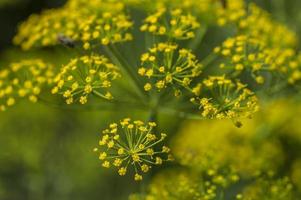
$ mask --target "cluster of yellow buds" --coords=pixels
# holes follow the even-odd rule
[[[151,90],[154,86],[159,90],[163,89],[170,85],[175,88],[175,95],[179,94],[179,87],[187,87],[191,84],[192,79],[200,75],[202,66],[197,60],[195,55],[190,52],[192,51],[185,49],[179,49],[178,45],[174,44],[166,43],[158,43],[146,53],[141,56],[141,60],[142,66],[138,70],[139,75],[143,76],[148,78],[148,82],[144,85],[144,89],[147,91]]]
[[[220,64],[220,68],[228,70],[235,70],[239,74],[247,70],[258,84],[263,84],[265,81],[264,73],[268,72],[269,73],[277,74],[281,77],[285,76],[289,83],[294,83],[300,79],[300,60],[293,49],[289,48],[275,48],[267,47],[267,45],[260,40],[253,37],[248,37],[245,35],[241,35],[229,38],[223,42],[222,46],[214,48],[214,52],[224,58]]]
[[[300,52],[297,56],[297,52],[294,49],[290,48],[270,48],[264,50],[265,58],[264,63],[269,70],[278,72],[279,76],[286,80],[289,84],[296,84],[301,78],[301,56]]]
[[[146,199],[164,199],[171,196],[175,199],[201,199],[212,200],[216,198],[219,188],[215,184],[210,181],[212,180],[204,181],[197,173],[193,173],[183,170],[176,169],[174,170],[169,170],[159,174],[155,176],[150,184],[149,188],[149,192]]]
[[[42,15],[38,15],[36,14],[32,15],[24,22],[19,26],[18,33],[13,40],[14,44],[19,45],[25,50],[30,49],[34,47],[47,46],[54,45],[58,43],[58,38],[59,34],[64,34],[64,36],[74,40],[78,39],[78,35],[79,31],[78,28],[77,19],[81,18],[78,12],[71,12],[68,10],[63,8],[56,10],[50,10],[44,11]]]
[[[214,178],[220,183],[224,184],[223,180],[237,181],[238,177],[244,179],[251,179],[265,172],[275,172],[279,170],[283,164],[284,160],[283,148],[277,140],[263,138],[259,139],[257,138],[262,129],[257,129],[260,125],[270,123],[264,120],[265,113],[257,116],[239,129],[232,124],[227,120],[193,121],[189,121],[184,124],[177,135],[173,139],[171,142],[173,153],[177,161],[183,165],[205,173],[209,176]],[[217,177],[221,171],[226,172],[223,176],[223,179]],[[186,138],[184,143],[182,138]],[[256,140],[256,144],[253,144],[254,140]],[[279,116],[283,116],[283,114],[279,114]],[[272,109],[276,108],[271,106]]]
[[[227,118],[236,120],[242,117],[251,117],[254,113],[258,111],[258,107],[257,98],[253,92],[245,87],[247,86],[238,81],[233,82],[232,80],[225,78],[225,76],[210,76],[209,78],[204,80],[203,83],[196,85],[192,90],[197,97],[190,98],[192,102],[198,105],[200,110],[203,117],[211,119],[213,118],[222,119]]]
[[[288,82],[291,84],[295,84],[295,83],[300,81],[301,79],[301,56],[300,52],[297,56],[296,54],[296,58],[288,63]]]
[[[214,50],[215,53],[221,55],[224,59],[220,65],[222,69],[234,70],[239,73],[246,71],[250,73],[257,83],[262,84],[264,83],[264,78],[261,74],[262,71],[267,71],[267,63],[265,63],[266,55],[263,50],[264,50],[264,46],[261,41],[254,38],[250,38],[244,35],[240,35],[238,36],[229,38],[223,42],[223,43],[220,47],[216,47]]]
[[[106,57],[102,56],[90,55],[92,56],[83,56],[79,58],[72,59],[67,65],[64,65],[54,79],[56,86],[52,90],[52,94],[60,93],[66,100],[66,104],[71,104],[78,101],[82,104],[86,104],[88,100],[88,96],[92,94],[105,99],[109,100],[113,98],[111,93],[107,90],[112,86],[112,81],[119,77],[120,77],[119,69],[114,64],[110,63]]]
[[[259,39],[270,47],[295,47],[297,42],[297,34],[282,24],[273,20],[269,13],[263,10],[263,9],[252,3],[248,7],[248,15],[244,16],[238,23],[239,32],[242,34],[246,34],[251,37]]]
[[[83,48],[87,50],[95,46],[99,46],[100,42],[103,45],[107,45],[111,43],[114,43],[128,41],[133,39],[133,37],[129,32],[128,34],[128,29],[132,27],[133,23],[128,19],[128,16],[123,13],[115,15],[111,12],[104,12],[100,18],[98,15],[93,15],[89,17],[87,21],[81,22],[79,30],[81,34],[80,38],[83,42]]]
[[[231,0],[229,1],[218,1],[220,2],[224,2],[224,5],[220,4],[218,9],[216,9],[216,13],[217,23],[218,25],[222,26],[226,25],[230,23],[234,24],[236,23],[247,14],[246,9],[246,5],[244,0],[234,0],[236,1]]]
[[[45,63],[41,60],[37,59],[30,60],[23,60],[19,62],[10,64],[8,68],[0,71],[0,111],[5,111],[9,107],[14,105],[19,98],[27,98],[34,103],[38,101],[38,96],[41,92],[43,88],[51,83],[54,75],[53,70],[53,66]]]
[[[257,200],[262,199],[273,200],[294,199],[295,199],[293,195],[293,185],[291,181],[290,181],[288,177],[285,177],[279,178],[275,180],[271,179],[271,177],[266,178],[264,177],[259,177],[253,184],[245,188],[242,194],[241,198],[237,198],[237,199],[246,200]]]
[[[161,165],[164,161],[168,161],[173,159],[170,154],[170,149],[166,146],[162,146],[159,148],[159,143],[163,142],[167,135],[163,133],[158,137],[154,131],[154,127],[156,127],[156,122],[151,122],[145,123],[138,120],[133,122],[130,118],[126,118],[118,123],[113,123],[106,129],[102,131],[102,136],[99,142],[99,148],[95,148],[94,151],[99,153],[99,158],[102,162],[102,167],[108,168],[114,165],[118,170],[118,174],[123,176],[127,173],[128,169],[132,166],[135,172],[134,179],[140,182],[143,178],[142,173],[147,173],[151,169],[153,165]]]
[[[130,196],[129,200],[147,200],[160,199],[165,200],[170,199],[171,195],[175,199],[177,199],[214,200],[218,198],[223,193],[225,189],[228,185],[236,183],[236,181],[228,180],[228,177],[216,171],[214,175],[212,174],[205,176],[195,171],[190,171],[179,168],[170,170],[166,170],[162,173],[158,173],[153,179],[150,184],[148,189],[148,193],[144,196],[138,194],[134,194]],[[220,183],[227,183],[225,186]]]
[[[101,44],[106,45],[110,43],[122,42],[133,39],[128,30],[132,26],[132,22],[129,19],[128,15],[125,14],[123,2],[107,1],[98,0],[96,1],[91,1],[69,0],[62,8],[47,10],[39,15],[32,15],[27,21],[20,25],[18,34],[14,37],[14,43],[20,45],[25,50],[36,47],[55,45],[60,42],[64,44],[64,40],[68,40],[69,43],[73,43],[77,41],[81,41],[84,49],[89,49],[93,45]]]
[[[162,35],[166,36],[170,38],[181,40],[189,39],[195,37],[195,30],[200,27],[200,25],[196,18],[190,14],[185,12],[181,9],[175,9],[170,11],[164,7],[158,9],[155,13],[150,15],[144,20],[144,24],[139,29],[144,32],[149,32],[156,35]]]

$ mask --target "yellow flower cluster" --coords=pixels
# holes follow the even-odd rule
[[[9,67],[0,71],[0,111],[5,111],[9,107],[14,105],[18,99],[25,98],[34,103],[38,101],[38,96],[41,92],[44,87],[51,84],[53,76],[53,66],[45,63],[41,60],[37,59],[33,59],[31,60],[23,60],[19,62],[10,64]]]
[[[298,84],[301,79],[301,55],[300,53],[296,54],[296,52],[292,49],[282,49],[284,50],[278,49],[278,55],[275,55],[276,61],[276,62],[284,64],[283,65],[283,67],[281,68],[285,74],[285,78],[286,77],[289,84]],[[276,49],[275,52],[277,52]]]
[[[184,124],[179,133],[174,138],[172,142],[173,153],[176,158],[182,165],[187,166],[198,171],[204,172],[209,175],[214,176],[221,170],[226,170],[229,175],[229,178],[234,180],[239,177],[244,179],[248,179],[266,172],[275,172],[282,166],[284,159],[283,150],[279,143],[279,141],[274,139],[258,138],[259,135],[263,134],[259,128],[260,124],[253,120],[246,123],[239,130],[226,120],[213,120],[211,121],[205,121],[201,122],[193,121]],[[262,123],[262,119],[258,117],[258,122]],[[183,137],[186,137],[185,142],[183,142]]]
[[[192,79],[200,75],[202,66],[197,60],[195,55],[190,52],[192,51],[185,49],[179,49],[178,45],[174,44],[166,43],[160,43],[149,49],[149,51],[141,56],[141,66],[138,71],[139,75],[146,77],[150,80],[145,84],[144,89],[147,91],[151,90],[154,86],[159,90],[163,89],[170,85],[174,87],[175,91],[175,95],[179,95],[179,87],[187,87],[191,84]]]
[[[292,181],[298,190],[301,191],[301,158],[298,159],[294,162],[292,166],[291,177]]]
[[[111,43],[114,43],[128,41],[133,39],[133,37],[129,32],[128,34],[128,29],[132,27],[133,23],[129,21],[128,16],[122,13],[115,16],[113,12],[104,12],[100,18],[98,15],[93,15],[89,17],[86,21],[82,22],[79,29],[80,33],[81,33],[80,38],[83,42],[83,48],[87,50],[96,46],[100,43],[103,45],[107,45]]]
[[[286,177],[282,178],[280,178],[275,180],[267,178],[260,178],[256,180],[254,184],[251,185],[244,189],[242,196],[242,197],[238,199],[244,200],[260,200],[264,199],[269,200],[291,200],[295,199],[293,195],[293,186],[290,180]]]
[[[300,70],[301,62],[300,56],[298,57],[293,49],[289,48],[270,48],[265,45],[262,41],[253,37],[248,37],[244,35],[240,35],[238,36],[229,38],[223,42],[222,46],[214,48],[214,52],[224,58],[220,64],[220,68],[228,70],[235,70],[239,74],[245,71],[251,74],[252,78],[259,84],[263,84],[265,81],[264,73],[268,72],[273,75],[278,74],[279,77],[286,77],[287,81],[292,84],[299,80],[301,77]]]
[[[119,124],[115,123],[110,124],[109,128],[102,131],[102,137],[99,142],[100,150],[95,147],[95,151],[99,153],[99,158],[102,162],[102,166],[106,168],[113,166],[119,169],[118,170],[119,175],[124,176],[127,172],[128,169],[131,165],[135,171],[134,180],[139,181],[143,179],[142,173],[147,173],[151,169],[153,165],[161,165],[165,161],[172,160],[172,156],[169,154],[170,150],[166,145],[158,148],[158,144],[162,142],[166,138],[166,134],[161,133],[159,139],[154,131],[154,127],[156,127],[156,122],[151,122],[145,123],[139,120],[133,121],[129,118],[124,118]]]
[[[225,78],[225,76],[210,76],[209,78],[204,80],[204,81],[193,88],[192,91],[196,96],[196,97],[191,98],[191,103],[192,102],[198,105],[200,110],[203,117],[211,119],[215,118],[220,119],[228,118],[229,119],[237,120],[242,117],[251,117],[254,113],[258,111],[258,107],[257,98],[253,92],[245,87],[247,86],[238,81],[233,82],[232,80]],[[238,127],[241,122],[236,121]]]
[[[205,182],[204,180],[200,180],[197,174],[190,173],[183,170],[170,170],[168,171],[164,171],[164,173],[160,173],[154,177],[149,187],[149,192],[147,195],[146,199],[154,199],[169,200],[171,196],[175,199],[205,199],[209,200],[211,199],[215,199],[217,195],[216,194],[218,189],[216,185],[209,181]]]
[[[217,24],[221,26],[223,26],[230,23],[236,23],[243,17],[247,15],[245,1],[243,0],[228,0],[224,2],[224,5],[220,5],[220,6],[216,11]],[[223,2],[224,1],[219,0],[219,2]]]
[[[219,174],[215,174],[215,177],[211,176],[206,177],[199,173],[194,171],[190,171],[179,168],[179,169],[166,170],[156,175],[152,180],[148,188],[147,194],[145,195],[134,194],[130,196],[129,200],[176,200],[180,199],[199,200],[211,200],[222,199],[221,196],[223,194],[225,187],[220,183],[228,182],[229,184],[233,184],[237,181],[230,180],[226,180],[224,176]]]
[[[82,104],[86,104],[90,95],[93,94],[99,97],[109,100],[113,98],[111,94],[108,90],[112,85],[112,81],[119,77],[120,77],[119,69],[109,61],[106,57],[102,56],[90,55],[92,56],[83,56],[79,58],[72,59],[67,65],[64,65],[54,79],[56,86],[52,90],[52,94],[61,94],[66,100],[66,104],[71,104],[78,101]]]
[[[267,56],[264,52],[264,46],[261,41],[253,38],[248,37],[244,35],[240,35],[238,36],[229,38],[223,42],[222,46],[214,48],[214,52],[222,56],[224,59],[220,65],[220,68],[225,69],[231,70],[235,70],[236,72],[240,73],[247,70],[251,73],[252,77],[256,80],[257,83],[262,84],[264,83],[264,78],[261,74],[262,71],[267,70],[269,62],[274,62],[274,59],[267,59],[266,56]]]
[[[127,41],[132,39],[132,35],[127,30],[132,26],[132,22],[127,18],[129,18],[125,13],[123,3],[112,1],[99,0],[93,1],[69,0],[66,5],[61,8],[48,10],[39,15],[33,15],[26,21],[20,25],[18,34],[14,37],[14,43],[21,46],[25,50],[35,47],[55,45],[63,39],[59,37],[66,37],[70,42],[81,41],[84,49],[89,49],[93,45],[103,44],[104,45],[111,43]]]
[[[175,10],[180,8],[184,13],[189,13],[194,16],[198,18],[204,25],[213,24],[217,24],[221,26],[231,23],[237,23],[240,19],[246,15],[246,7],[244,1],[242,0],[225,1],[221,0],[197,0],[199,1],[191,0],[124,0],[128,5],[137,7],[144,11],[149,11],[155,14],[148,17],[157,17],[165,14],[161,14],[161,10],[165,11],[168,9]],[[146,23],[146,25],[151,25],[151,23]]]
[[[163,7],[158,9],[155,13],[150,15],[144,20],[144,24],[139,29],[144,32],[149,32],[156,35],[163,35],[173,39],[182,40],[193,38],[195,37],[195,30],[200,27],[200,25],[195,17],[190,14],[185,12],[181,9],[177,9],[169,10]]]
[[[269,13],[260,8],[252,3],[248,5],[248,15],[240,19],[238,23],[239,33],[246,34],[254,38],[258,38],[269,46],[272,47],[295,47],[297,43],[297,34],[292,31],[288,28],[282,24],[273,20]]]

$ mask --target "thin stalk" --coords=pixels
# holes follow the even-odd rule
[[[190,42],[188,45],[188,48],[193,50],[194,52],[197,48],[202,42],[207,32],[207,26],[203,26],[205,27],[198,29],[197,34],[196,32],[196,37],[191,41]]]
[[[214,61],[216,60],[217,56],[215,53],[211,53],[201,61],[201,65],[202,64],[204,68],[206,67]]]
[[[125,63],[123,59],[119,57],[121,56],[117,54],[113,49],[108,47],[104,47],[104,49],[113,61],[122,69],[123,69],[124,73],[130,78],[130,81],[132,85],[135,89],[137,91],[138,95],[144,103],[145,97],[144,92],[140,86],[139,88],[140,83],[139,81],[130,69],[129,65]]]

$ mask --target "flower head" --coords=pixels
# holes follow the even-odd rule
[[[235,70],[239,74],[243,72],[248,72],[255,81],[259,84],[264,84],[266,77],[266,73],[281,78],[285,77],[289,83],[293,83],[300,79],[298,73],[300,64],[300,60],[296,54],[295,50],[288,48],[283,48],[269,47],[262,41],[256,38],[252,37],[248,37],[245,35],[240,35],[235,37],[226,39],[220,47],[215,48],[215,52],[223,58],[220,68],[227,70]]]
[[[192,51],[185,49],[179,49],[178,45],[174,44],[164,43],[159,43],[152,48],[146,53],[141,56],[141,66],[138,71],[139,75],[149,78],[149,80],[143,88],[147,91],[154,87],[160,90],[164,89],[170,85],[177,91],[181,87],[187,87],[191,84],[192,79],[200,75],[202,66],[197,60],[195,55],[190,52]]]
[[[241,18],[245,17],[247,13],[245,7],[246,5],[244,1],[242,0],[236,0],[234,1],[227,1],[227,5],[225,6],[224,6],[220,4],[218,8],[216,8],[216,13],[215,11],[216,17],[216,21],[219,26],[223,26],[228,24],[230,23],[234,24],[238,22]],[[223,1],[218,1],[221,2]]]
[[[66,99],[66,103],[70,104],[78,100],[82,104],[87,103],[88,97],[92,94],[96,95],[105,99],[112,99],[112,95],[107,89],[111,87],[112,81],[119,77],[120,77],[119,69],[116,66],[109,62],[109,60],[103,56],[82,56],[82,57],[73,59],[66,65],[64,65],[59,73],[54,80],[56,85],[52,90],[53,94],[59,93]]]
[[[154,122],[145,123],[141,121],[132,121],[128,118],[124,118],[120,123],[113,123],[106,129],[102,131],[102,136],[99,142],[100,147],[99,158],[102,162],[102,166],[108,168],[113,165],[118,169],[118,173],[122,176],[126,174],[129,168],[133,167],[135,171],[134,180],[139,181],[143,179],[142,174],[147,172],[155,165],[161,165],[163,161],[171,160],[172,158],[169,152],[169,148],[165,146],[158,148],[159,144],[166,138],[166,134],[162,133],[158,136],[153,132],[156,125]]]
[[[266,178],[262,177],[259,177],[254,183],[244,189],[241,200],[255,200],[264,198],[267,199],[279,200],[286,199],[295,199],[293,194],[293,185],[289,179],[288,177],[279,178],[277,179],[273,179],[270,177]]]
[[[51,83],[54,75],[53,70],[53,66],[49,64],[45,63],[41,60],[37,59],[33,59],[29,60],[23,60],[19,62],[10,64],[8,68],[0,71],[0,111],[6,110],[6,108],[14,105],[18,99],[26,98],[30,101],[34,103],[38,101],[38,96],[41,92],[43,88]]]
[[[139,29],[144,32],[149,32],[156,35],[163,35],[169,37],[167,38],[172,38],[176,39],[181,40],[189,39],[195,37],[195,30],[200,27],[200,25],[196,18],[189,13],[178,8],[178,9],[169,10],[161,7],[154,13],[150,15],[144,20],[144,24]]]
[[[71,41],[79,41],[82,45],[83,48],[87,50],[91,48],[95,45],[106,45],[110,43],[122,42],[127,41],[132,39],[132,36],[129,32],[129,28],[132,27],[132,23],[124,10],[124,4],[120,2],[110,1],[104,1],[100,0],[96,1],[69,0],[62,8],[47,10],[38,15],[33,15],[29,17],[29,19],[20,25],[18,34],[14,37],[14,43],[19,45],[26,50],[34,47],[49,46],[58,44],[61,40],[62,36]]]
[[[249,35],[251,37],[259,39],[271,47],[291,48],[296,46],[297,42],[297,36],[294,32],[284,25],[274,20],[269,13],[264,10],[253,3],[248,4],[248,14],[243,17],[237,22],[238,28],[240,33]]]
[[[89,49],[94,47],[92,46],[98,46],[99,44],[106,45],[113,43],[122,42],[132,40],[133,36],[129,33],[128,34],[128,29],[132,27],[132,22],[128,20],[128,16],[122,13],[115,14],[111,12],[104,12],[100,18],[97,14],[89,16],[89,19],[81,23],[79,28],[80,34],[80,38],[83,42],[83,49]]]
[[[238,81],[234,82],[232,80],[228,79],[223,76],[210,76],[209,78],[204,80],[202,84],[198,84],[197,86],[192,89],[197,97],[191,99],[192,102],[198,105],[200,110],[203,117],[211,119],[213,118],[222,119],[227,118],[236,120],[241,117],[250,117],[253,113],[258,111],[257,98],[253,92],[246,88],[246,85],[244,85]]]

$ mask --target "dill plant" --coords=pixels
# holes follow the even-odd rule
[[[12,64],[0,72],[0,110],[5,111],[21,99],[27,99],[35,103],[46,93],[60,97],[68,107],[75,104],[83,106],[97,102],[103,104],[123,105],[140,108],[150,113],[150,118],[132,121],[130,117],[110,124],[108,129],[103,130],[99,139],[99,146],[94,148],[104,168],[116,167],[119,175],[123,176],[130,170],[134,171],[134,180],[139,181],[143,180],[143,173],[147,172],[154,166],[173,160],[169,148],[164,143],[165,138],[173,134],[160,132],[157,117],[161,112],[186,119],[211,120],[232,120],[237,127],[241,127],[243,118],[251,118],[259,109],[260,93],[267,94],[298,90],[301,77],[301,55],[296,51],[297,35],[284,25],[276,21],[265,11],[254,4],[249,4],[242,0],[159,0],[97,0],[93,1],[69,0],[63,7],[44,11],[40,14],[34,14],[19,26],[18,32],[13,41],[24,50],[63,45],[77,53],[75,57],[61,66],[53,66],[40,60],[23,60]],[[220,191],[227,186],[239,181],[239,176],[260,170],[269,171],[273,165],[269,166],[262,164],[270,158],[270,152],[254,161],[254,165],[244,166],[244,160],[230,159],[225,162],[226,156],[217,154],[220,150],[211,143],[227,140],[228,133],[215,136],[212,141],[204,136],[196,146],[199,150],[195,150],[193,155],[185,151],[191,147],[189,141],[181,143],[182,138],[187,138],[186,132],[180,139],[179,145],[174,145],[176,159],[180,164],[198,166],[197,173],[206,174],[207,180],[191,179],[192,174],[185,172],[175,173],[175,178],[166,183],[161,191],[150,185],[150,195],[137,195],[130,198],[163,199],[179,199],[184,195],[186,199],[221,199],[225,197]],[[205,39],[210,38],[211,29],[218,29],[225,39],[216,44],[207,44]],[[258,156],[251,146],[241,147],[242,158]],[[289,181],[285,179],[276,182],[281,190],[290,192]],[[236,199],[257,199],[246,192],[246,196],[237,193]],[[222,153],[233,154],[233,149],[225,143]],[[171,190],[178,187],[186,194],[172,194]],[[217,167],[231,163],[231,167],[221,170]],[[258,180],[258,184],[266,186],[273,183]],[[161,184],[160,175],[154,181],[154,185]],[[276,144],[268,142],[267,146],[277,149]],[[206,151],[202,157],[203,145]],[[192,142],[198,137],[191,136]],[[181,149],[181,144],[189,146]]]

